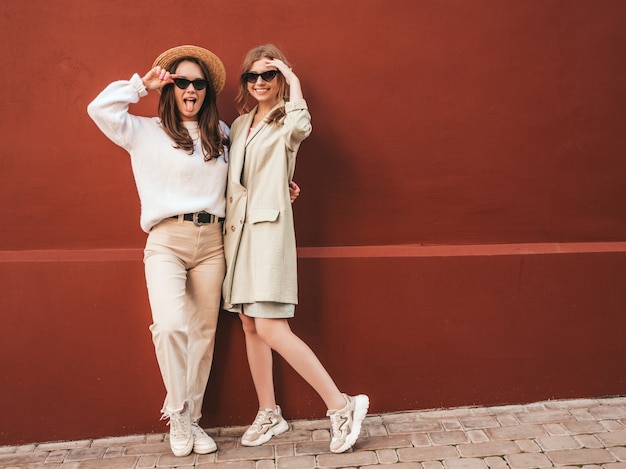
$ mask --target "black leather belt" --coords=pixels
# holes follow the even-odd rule
[[[205,211],[190,213],[182,215],[185,221],[191,221],[197,226],[208,224],[216,223],[225,221],[223,217],[218,218],[218,217]],[[177,219],[180,217],[178,215],[170,217]]]

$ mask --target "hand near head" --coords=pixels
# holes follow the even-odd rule
[[[266,63],[268,66],[272,66],[277,68],[285,78],[287,84],[291,85],[294,80],[298,80],[298,78],[292,70],[292,69],[287,66],[284,62],[279,59],[268,59]]]
[[[177,75],[171,73],[159,66],[158,66],[148,71],[142,78],[142,81],[147,90],[160,90],[166,85],[173,82],[173,78],[177,78]]]
[[[284,77],[286,82],[289,86],[290,92],[289,98],[291,102],[303,98],[303,96],[299,79],[293,71],[292,69],[287,66],[284,62],[279,59],[268,59],[266,62],[267,65],[276,67]]]

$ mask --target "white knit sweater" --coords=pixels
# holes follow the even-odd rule
[[[228,161],[228,150],[217,159],[204,162],[197,123],[184,123],[195,143],[194,153],[190,155],[183,150],[174,148],[174,143],[163,130],[159,118],[138,117],[128,113],[129,106],[148,94],[139,74],[134,74],[130,80],[116,81],[107,86],[88,106],[88,113],[103,133],[111,140],[128,151],[131,157],[131,163],[141,203],[141,228],[146,232],[162,220],[175,215],[196,212],[204,210],[219,217],[225,217],[225,195]],[[221,131],[228,136],[229,129],[225,122],[220,122]]]

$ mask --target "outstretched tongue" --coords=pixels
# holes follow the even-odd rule
[[[188,112],[192,112],[194,107],[195,101],[191,100],[184,100],[185,105],[186,107],[186,111]]]

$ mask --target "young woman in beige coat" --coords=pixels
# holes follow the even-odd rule
[[[253,423],[242,437],[242,445],[256,446],[289,429],[275,400],[272,366],[272,350],[276,351],[310,384],[325,402],[331,422],[331,451],[341,453],[352,447],[357,439],[370,401],[366,395],[349,396],[341,392],[311,349],[291,331],[287,319],[293,317],[297,298],[296,246],[289,187],[295,170],[296,154],[301,143],[311,132],[310,114],[302,94],[300,83],[281,51],[271,44],[252,49],[244,60],[237,104],[241,115],[232,123],[224,244],[227,267],[223,290],[226,309],[240,314],[246,341],[247,355],[260,409]],[[247,102],[250,97],[257,101],[256,107],[247,113]]]

